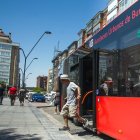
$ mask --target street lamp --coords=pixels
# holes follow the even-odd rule
[[[25,71],[27,71],[27,70],[34,60],[39,59],[37,58],[33,58],[29,65],[27,66]]]
[[[19,68],[19,81],[18,86],[21,87],[21,83],[23,78],[23,72],[22,68]],[[22,72],[22,77],[21,79],[21,74]],[[21,70],[21,73],[20,72]]]
[[[29,73],[26,77],[27,80],[28,78],[28,76],[33,73]]]
[[[21,70],[23,76],[23,71],[20,67],[19,70]]]
[[[51,32],[49,31],[47,31],[42,34],[42,35],[31,49],[27,55],[25,55],[25,53],[23,49],[21,48],[19,48],[22,52],[24,56],[24,66],[23,75],[22,84],[22,88],[25,88],[25,77],[26,71],[27,69],[29,67],[32,62],[28,65],[28,67],[26,68],[27,59],[33,50],[42,38],[45,34],[51,34]],[[34,60],[34,59],[33,58],[33,60]]]
[[[28,73],[26,77],[24,83],[26,88],[26,81],[28,78],[30,74],[31,74],[33,73]]]
[[[23,71],[20,67],[19,69],[21,70],[22,74],[22,80],[20,81],[23,81]],[[28,79],[28,76],[33,73],[28,73],[28,74],[25,79],[25,80]],[[31,64],[31,63],[30,62],[30,64]],[[19,83],[19,85],[20,85],[20,84]]]

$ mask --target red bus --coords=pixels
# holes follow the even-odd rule
[[[80,115],[88,119],[90,123],[87,127],[88,129],[102,133],[103,133],[113,138],[123,140],[135,140],[139,139],[140,125],[139,127],[140,121],[140,1],[137,2],[120,15],[97,34],[90,39],[87,43],[88,46],[93,48],[93,52],[86,56],[81,59],[79,64],[80,68],[80,80],[79,78],[82,95],[81,105],[80,111]],[[99,94],[99,90],[100,82],[104,77],[112,77],[112,83],[109,91],[107,96],[103,96]]]

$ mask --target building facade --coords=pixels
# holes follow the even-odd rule
[[[63,52],[57,54],[52,61],[53,65],[53,81],[52,79],[53,82],[53,86],[52,84],[53,88],[54,91],[58,91],[59,85],[59,76],[64,73],[64,66],[63,68],[64,64],[63,66],[65,59],[66,59],[68,54],[68,50],[64,50]]]
[[[6,84],[11,86],[14,85],[18,86],[19,80],[19,49],[20,45],[17,43],[13,43],[11,39],[11,34],[7,35],[1,30],[3,29],[0,29],[0,81],[5,82]]]
[[[137,1],[139,0],[109,0],[107,8],[108,9],[107,22],[108,23],[115,19],[115,18],[123,12]]]
[[[47,89],[47,76],[38,76],[37,79],[37,87],[38,87],[46,91]]]
[[[49,69],[48,73],[47,84],[47,92],[50,93],[53,89],[53,69]]]

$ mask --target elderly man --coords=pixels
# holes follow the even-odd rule
[[[76,111],[77,111],[78,104],[80,97],[80,87],[73,82],[70,82],[70,80],[68,76],[69,75],[64,74],[60,76],[60,79],[63,85],[64,83],[67,87],[67,100],[65,104],[62,109],[60,114],[63,115],[64,122],[64,126],[61,128],[59,128],[60,132],[62,129],[63,131],[68,130],[70,130],[68,123],[68,116],[72,117],[76,117],[78,121],[85,124],[88,121],[78,115]]]

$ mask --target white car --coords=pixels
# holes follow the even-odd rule
[[[28,99],[29,95],[27,93],[25,99]]]
[[[48,94],[46,94],[44,95],[46,100],[49,101],[52,99],[52,96]]]

